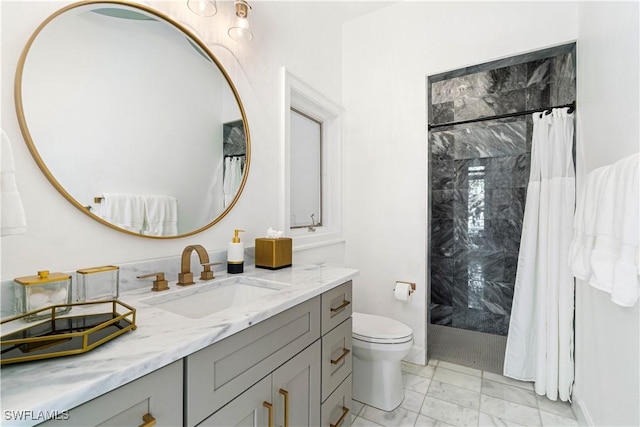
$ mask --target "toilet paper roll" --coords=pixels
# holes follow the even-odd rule
[[[411,297],[411,284],[404,282],[396,282],[394,290],[394,296],[397,300],[404,301],[409,301]]]

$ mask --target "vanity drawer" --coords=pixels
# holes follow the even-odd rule
[[[321,427],[345,427],[351,425],[352,391],[352,376],[349,375],[321,406]]]
[[[175,426],[182,425],[183,411],[182,401],[183,393],[183,368],[182,359],[155,371],[70,410],[67,414],[40,424],[39,427],[67,426],[133,426],[144,425],[154,419],[157,426]]]
[[[322,401],[325,401],[338,385],[340,385],[344,380],[352,371],[352,319],[350,317],[322,338]]]
[[[322,294],[322,332],[323,336],[352,315],[352,281],[348,281],[341,285]]]
[[[188,427],[197,424],[267,375],[320,337],[320,295],[271,318],[267,319],[191,355],[186,358],[186,418]]]

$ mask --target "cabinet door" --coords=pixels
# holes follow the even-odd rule
[[[92,400],[69,411],[68,419],[51,420],[39,425],[48,427],[57,426],[129,426],[150,425],[155,420],[155,426],[169,426],[173,427],[182,425],[183,419],[183,376],[182,359]]]
[[[233,427],[239,426],[246,427],[269,426],[273,424],[269,421],[269,416],[273,417],[272,387],[271,376],[267,376],[223,407],[215,413],[203,421],[199,426],[208,427],[216,426]],[[272,404],[271,408],[267,407]]]
[[[320,390],[321,386],[320,355],[321,347],[319,340],[279,368],[273,374],[273,398],[275,410],[275,425],[284,427],[295,426],[317,426],[320,422]]]

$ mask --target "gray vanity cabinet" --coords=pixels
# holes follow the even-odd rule
[[[185,391],[186,395],[185,424],[190,427],[198,424],[209,417],[231,401],[246,391],[320,338],[320,295],[265,320],[195,353],[186,358],[186,376]],[[320,393],[320,377],[318,373],[315,385]],[[319,366],[310,371],[320,370]]]
[[[179,360],[79,406],[70,410],[65,421],[61,415],[58,420],[53,419],[38,425],[43,427],[78,426],[88,427],[93,426],[162,426],[173,427],[182,425],[183,409],[183,362]]]
[[[244,426],[317,426],[320,422],[320,408],[318,404],[320,397],[320,341],[316,342],[290,360],[275,371],[244,392],[208,418],[198,426],[204,427],[223,426],[227,427]]]
[[[191,355],[186,358],[185,419],[186,426],[310,426],[345,426],[350,424],[351,394],[351,281],[261,322]]]

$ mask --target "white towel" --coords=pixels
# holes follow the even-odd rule
[[[174,236],[178,234],[177,221],[178,217],[177,208],[177,201],[175,197],[159,195],[149,195],[144,197],[145,209],[146,226],[143,230],[143,234],[151,236]]]
[[[6,236],[26,233],[26,218],[24,209],[20,195],[18,191],[15,175],[15,168],[12,150],[10,141],[4,130],[1,130],[1,171],[0,194],[1,216],[1,235]]]
[[[640,177],[639,172],[640,154],[634,154],[611,165],[596,169],[587,175],[583,191],[577,205],[574,223],[574,237],[570,252],[570,264],[574,276],[586,281],[595,288],[611,293],[611,300],[618,305],[629,307],[636,303],[640,295],[640,211]]]
[[[130,194],[112,193],[104,193],[102,202],[100,204],[100,208],[98,213],[100,217],[116,226],[135,233],[141,233],[143,228],[145,217],[145,201],[144,196]]]

